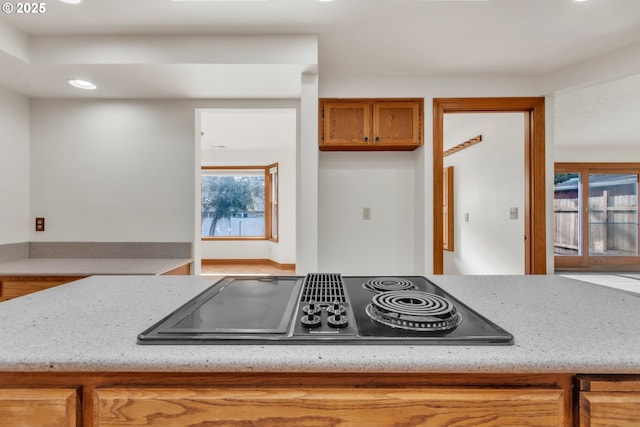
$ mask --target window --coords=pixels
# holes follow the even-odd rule
[[[278,169],[277,164],[269,167],[268,176],[268,188],[270,192],[267,198],[270,202],[271,209],[270,212],[270,221],[271,226],[268,230],[267,237],[272,240],[277,241],[278,239]]]
[[[268,239],[277,241],[278,219],[277,203],[278,199],[277,177],[278,173],[278,164],[268,166],[252,167],[203,167],[201,173],[201,235],[203,239]]]
[[[632,265],[640,261],[638,246],[640,238],[638,223],[638,182],[640,174],[640,164],[577,164],[556,164],[554,184],[554,212],[555,228],[554,251],[556,266],[560,268]]]

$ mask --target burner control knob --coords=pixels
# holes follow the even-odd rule
[[[303,307],[303,311],[305,314],[312,315],[319,313],[321,310],[320,306],[315,303],[314,301],[310,301],[309,304]]]
[[[301,323],[306,327],[311,328],[315,328],[320,326],[321,324],[321,320],[320,316],[318,316],[312,313],[309,313],[301,318]]]
[[[348,325],[348,321],[347,317],[341,314],[337,313],[327,318],[328,325],[334,328],[343,328],[347,326]]]
[[[341,314],[345,314],[346,312],[345,307],[339,304],[339,303],[336,299],[331,306],[327,308],[327,311],[335,315]]]

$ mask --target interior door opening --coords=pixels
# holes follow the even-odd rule
[[[493,113],[446,114],[444,120],[444,146],[445,188],[443,214],[446,210],[443,230],[445,237],[443,274],[466,275],[509,274],[521,275],[525,273],[524,250],[524,174],[525,152],[524,135],[526,114],[521,112],[499,112]]]
[[[443,274],[444,262],[443,177],[444,115],[452,113],[520,112],[525,113],[524,146],[525,159],[524,164],[524,254],[525,274],[547,274],[546,252],[545,163],[545,101],[543,97],[532,97],[518,98],[435,98],[433,102],[433,243],[433,274]]]
[[[270,274],[274,271],[295,269],[296,247],[296,177],[297,107],[232,108],[212,108],[196,110],[197,135],[195,191],[196,206],[194,263],[200,267],[199,275],[206,269],[212,274]]]

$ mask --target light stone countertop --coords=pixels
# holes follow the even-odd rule
[[[125,275],[151,275],[162,274],[191,262],[191,259],[162,258],[28,258],[4,262],[0,262],[0,276],[79,276],[124,274]]]
[[[525,373],[603,373],[640,374],[640,296],[562,277],[550,276],[428,276],[435,282],[458,298],[514,335],[514,346],[379,345],[137,345],[135,336],[217,281],[215,276],[95,276],[5,302],[0,303],[0,371],[194,372],[340,372]]]

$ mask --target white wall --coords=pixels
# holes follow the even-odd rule
[[[29,210],[29,126],[30,115],[28,99],[5,89],[0,88],[0,194],[0,244],[25,242],[29,241],[29,231],[32,220]]]
[[[444,251],[444,274],[524,274],[524,138],[524,113],[475,113],[445,115],[444,122],[445,133],[444,138],[445,150],[481,134],[483,141],[444,158],[444,166],[454,166],[454,251]],[[518,219],[512,220],[509,215],[511,206],[518,208]],[[464,218],[468,213],[469,221]]]
[[[323,160],[320,165],[319,193],[321,197],[319,224],[319,244],[322,271],[358,270],[357,274],[376,274],[382,271],[394,274],[413,272],[429,275],[433,270],[433,206],[432,107],[432,99],[438,97],[465,97],[542,96],[535,87],[535,81],[527,77],[518,77],[494,75],[462,75],[401,77],[335,76],[327,78],[320,75],[320,98],[425,97],[425,147],[410,153],[412,160],[383,162],[387,174],[396,173],[398,186],[394,189],[386,188],[377,195],[378,203],[395,203],[399,197],[396,193],[413,200],[414,208],[412,216],[397,212],[366,224],[368,234],[388,237],[387,230],[398,229],[402,235],[411,235],[412,245],[398,249],[394,240],[379,241],[379,244],[386,244],[401,252],[388,256],[388,251],[377,251],[366,249],[369,255],[367,264],[360,260],[350,244],[340,244],[334,241],[338,236],[343,242],[357,241],[363,237],[363,223],[352,229],[344,229],[341,235],[325,232],[333,227],[337,219],[329,221],[323,214],[325,203],[338,205],[345,202],[344,192],[335,184],[337,180],[328,178],[338,173],[342,175],[342,185],[357,187],[361,181],[375,175],[372,170],[366,173],[349,167],[348,162],[343,162],[342,170],[327,171],[327,162]],[[362,200],[355,195],[355,199],[346,201],[361,219]],[[348,158],[351,153],[334,153],[338,157]],[[328,247],[333,251],[329,254],[325,253]],[[372,238],[368,237],[364,240],[370,242]],[[412,178],[413,184],[407,185]]]
[[[36,100],[31,102],[31,209],[33,214],[45,216],[47,229],[44,233],[31,232],[31,241],[166,241],[185,242],[193,240],[194,121],[194,107],[192,103],[181,101],[87,100]]]
[[[234,150],[203,150],[201,157],[202,164],[212,166],[264,166],[278,162],[279,186],[279,238],[277,243],[268,241],[202,241],[201,259],[269,259],[282,264],[295,264],[296,247],[295,242],[296,218],[296,157],[295,146],[290,150],[266,150],[260,151],[254,150],[248,151]]]
[[[640,162],[640,150],[635,147],[586,147],[580,148],[573,146],[565,147],[557,145],[554,149],[554,158],[555,162]],[[640,146],[640,136],[638,139],[638,146]],[[606,145],[606,140],[603,144]]]
[[[303,73],[301,77],[301,89],[300,108],[298,117],[297,158],[296,194],[297,198],[296,223],[296,244],[297,248],[296,261],[296,274],[303,274],[319,271],[319,208],[318,193],[319,189],[318,178],[319,173],[318,126],[318,110],[319,86],[318,74]]]
[[[416,152],[339,153],[323,151],[320,155],[319,174],[319,209],[320,227],[319,265],[321,271],[330,271],[356,275],[365,273],[379,275],[416,274],[414,248],[416,236],[414,230],[416,205],[413,197],[415,189],[415,172]],[[371,220],[363,220],[363,210],[370,207]]]

